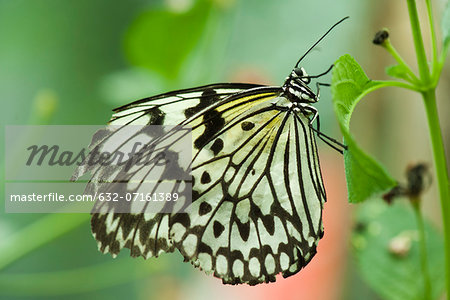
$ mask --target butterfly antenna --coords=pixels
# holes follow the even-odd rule
[[[347,16],[340,20],[336,23],[324,34],[309,48],[306,52],[298,61],[295,66],[295,68],[297,68],[299,64],[302,60],[317,44],[333,29],[338,25],[345,20],[349,18],[349,16]]]

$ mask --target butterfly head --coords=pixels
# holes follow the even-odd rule
[[[291,77],[298,79],[305,83],[305,84],[309,84],[311,80],[310,78],[303,67],[295,67],[291,73]]]
[[[295,103],[313,103],[318,101],[318,97],[311,89],[308,85],[311,81],[311,77],[308,75],[303,67],[295,67],[287,78],[282,88],[284,92],[288,99]]]
[[[325,72],[319,75],[315,76],[309,76],[303,68],[299,66],[302,61],[306,56],[307,54],[311,52],[318,43],[334,28],[349,17],[345,17],[340,20],[336,23],[311,46],[299,59],[295,65],[293,70],[286,80],[282,88],[283,89],[283,93],[291,102],[296,103],[316,103],[319,99],[319,83],[316,83],[317,89],[317,93],[314,93],[308,85],[311,81],[311,78],[317,78],[329,72],[331,68]]]

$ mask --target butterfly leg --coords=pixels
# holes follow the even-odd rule
[[[323,76],[327,74],[331,71],[334,66],[335,65],[331,65],[327,70],[317,75],[310,75],[300,77],[303,79],[307,79],[318,78]]]
[[[326,83],[316,82],[316,95],[317,101],[320,97],[320,86],[330,86],[330,84]]]
[[[335,65],[331,65],[326,71],[320,74],[316,75],[311,75],[303,76],[302,79],[308,79],[308,84],[312,78],[318,78],[323,76],[327,74],[331,71],[334,66]],[[330,86],[330,84],[326,83],[316,82],[316,99],[317,101],[320,97],[320,86]]]
[[[320,118],[317,110],[315,107],[308,105],[304,105],[302,106],[303,110],[304,110],[314,114],[313,118],[311,119],[309,123],[309,127],[315,132],[316,132],[319,138],[328,145],[342,154],[343,154],[343,150],[347,150],[347,146],[330,137],[326,135],[320,131]],[[317,120],[316,125],[317,128],[312,127],[315,120]]]
[[[307,104],[306,104],[301,105],[301,106],[303,113],[308,113],[313,114],[313,117],[310,119],[309,126],[313,131],[317,133],[317,135],[321,140],[334,149],[342,154],[344,150],[347,150],[347,146],[330,137],[326,135],[320,131],[320,120],[318,112],[316,108],[312,106]],[[317,128],[312,127],[315,120],[317,120],[316,125]]]
[[[320,131],[320,119],[318,113],[315,117],[317,120],[316,124],[317,124],[315,129],[313,126],[311,121],[309,125],[311,129],[316,132],[318,137],[324,142],[331,147],[342,154],[343,154],[343,151],[348,149],[348,147],[347,146],[332,138],[326,135]]]

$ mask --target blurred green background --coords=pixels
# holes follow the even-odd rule
[[[281,85],[299,57],[335,22],[347,15],[351,18],[335,29],[302,63],[309,74],[323,73],[341,54],[349,53],[357,59],[371,78],[386,78],[382,69],[393,61],[388,55],[371,43],[373,34],[382,27],[391,27],[393,43],[412,65],[414,61],[409,34],[406,4],[401,1],[265,0],[120,0],[60,1],[53,0],[13,1],[2,0],[0,4],[0,93],[2,125],[75,124],[106,124],[113,108],[140,98],[172,90],[217,82],[250,82]],[[347,205],[342,157],[320,143],[323,169],[329,199],[325,209],[325,238],[332,235],[327,249],[325,245],[316,267],[308,267],[298,275],[260,288],[222,286],[219,280],[207,276],[182,261],[181,255],[171,254],[148,260],[130,258],[126,249],[115,259],[100,253],[90,232],[89,215],[74,215],[6,214],[0,208],[0,299],[46,299],[50,297],[72,299],[107,299],[116,298],[143,299],[245,299],[250,298],[269,299],[274,295],[289,299],[379,299],[376,293],[361,279],[349,250],[353,206]],[[369,96],[357,109],[352,125],[357,140],[385,164],[395,178],[402,179],[404,167],[412,161],[431,161],[424,116],[418,96],[402,91],[381,91]],[[322,132],[338,138],[340,133],[333,113],[329,88],[322,88],[321,102],[317,104],[321,117]],[[439,205],[433,190],[426,196],[425,213],[438,228],[440,223]],[[448,98],[448,67],[443,76],[438,98]],[[444,137],[448,148],[450,120],[443,120]],[[440,102],[442,116],[448,115],[450,104]],[[435,7],[438,17],[445,1],[437,1]],[[330,82],[331,76],[327,75],[321,81]]]

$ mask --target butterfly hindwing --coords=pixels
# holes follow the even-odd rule
[[[188,260],[208,273],[212,272],[226,283],[244,283],[254,284],[275,280],[275,275],[282,272],[284,276],[295,274],[313,257],[317,243],[322,235],[321,212],[325,196],[318,163],[315,141],[307,117],[286,113],[277,105],[288,100],[277,95],[266,94],[264,100],[250,109],[230,120],[194,157],[192,171],[195,183],[193,187],[194,198],[189,215],[179,214],[171,217],[171,234],[174,244]],[[221,151],[214,153],[211,148],[220,139],[226,140]],[[245,92],[239,96],[245,100]],[[264,95],[262,89],[259,95]]]

